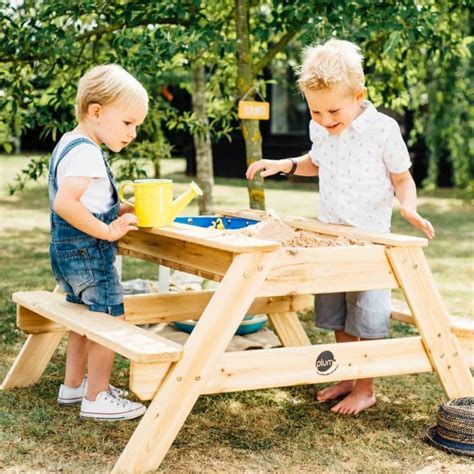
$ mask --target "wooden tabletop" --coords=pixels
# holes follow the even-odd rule
[[[277,251],[281,246],[279,242],[258,239],[242,235],[230,235],[220,230],[212,228],[204,228],[187,224],[173,223],[172,226],[153,228],[142,228],[137,232],[143,232],[148,234],[161,236],[214,248],[234,253],[265,252]],[[127,238],[132,238],[136,231],[130,231]]]
[[[301,217],[283,217],[282,220],[285,224],[293,228],[310,231],[333,236],[339,236],[351,238],[357,238],[367,240],[373,243],[397,247],[424,247],[428,245],[428,241],[426,238],[390,233],[384,233],[362,230],[349,226],[324,223],[316,219],[312,219]],[[267,217],[265,212],[251,209],[238,211],[225,209],[221,209],[216,212],[222,216],[238,217],[248,219],[261,220]]]

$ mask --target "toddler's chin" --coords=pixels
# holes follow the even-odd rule
[[[337,126],[330,128],[326,128],[329,134],[338,134],[342,132],[343,129],[344,131],[345,126],[342,124],[338,124]]]
[[[125,145],[112,145],[114,146],[109,146],[108,148],[115,153],[119,153],[124,147],[125,149]]]

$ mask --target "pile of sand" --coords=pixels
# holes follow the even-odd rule
[[[302,247],[306,248],[347,246],[354,245],[361,246],[372,245],[371,242],[361,239],[342,237],[334,237],[306,230],[294,229],[286,225],[278,219],[270,218],[256,224],[237,230],[227,230],[223,232],[234,235],[237,234],[265,240],[271,240],[280,242],[285,247]]]

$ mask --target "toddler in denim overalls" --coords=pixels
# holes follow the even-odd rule
[[[96,311],[124,319],[123,291],[114,264],[116,254],[116,242],[130,230],[136,230],[137,220],[132,207],[119,202],[117,189],[109,165],[99,145],[104,144],[112,151],[118,152],[127,146],[136,136],[136,129],[143,122],[148,110],[148,96],[142,85],[119,65],[105,65],[92,68],[79,81],[76,103],[76,115],[78,123],[75,129],[63,136],[55,148],[51,158],[48,183],[51,215],[51,238],[50,251],[52,268],[56,279],[68,302],[87,305],[92,319]],[[62,406],[81,402],[80,416],[100,420],[120,420],[136,418],[145,412],[145,406],[123,398],[124,392],[109,383],[115,352],[71,331],[68,340],[65,380],[59,391],[58,401]]]
[[[59,286],[66,294],[66,300],[73,303],[86,304],[91,311],[105,312],[113,316],[124,315],[123,292],[114,264],[116,253],[116,243],[95,238],[74,227],[58,215],[54,210],[54,203],[58,189],[57,178],[57,168],[63,158],[77,146],[87,144],[97,147],[97,145],[85,137],[77,137],[71,140],[58,154],[59,143],[53,152],[50,164],[49,179],[49,187],[51,226],[51,239],[50,250],[52,269]],[[108,211],[101,213],[92,213],[96,218],[108,225],[118,217],[120,206],[117,189],[112,174],[104,156],[104,162],[110,182],[113,188],[113,205]]]

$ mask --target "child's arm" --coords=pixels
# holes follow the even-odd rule
[[[108,225],[93,216],[84,206],[79,200],[91,182],[93,178],[85,177],[66,177],[59,188],[54,203],[54,210],[65,220],[73,226],[81,231],[99,239],[111,241],[119,240],[123,236],[130,230],[137,230],[137,218],[132,214],[124,214]]]
[[[262,159],[251,164],[248,168],[246,174],[247,179],[253,179],[255,175],[258,171],[261,171],[261,177],[267,177],[279,173],[289,173],[293,164],[289,158],[284,158],[286,159],[272,160]],[[309,153],[300,157],[292,158],[296,163],[296,168],[293,174],[301,176],[318,176],[319,168],[311,160]]]
[[[391,180],[394,187],[395,193],[401,205],[400,213],[410,224],[424,232],[429,239],[433,238],[435,234],[432,224],[417,213],[417,203],[416,186],[409,170],[401,173],[390,173]]]

